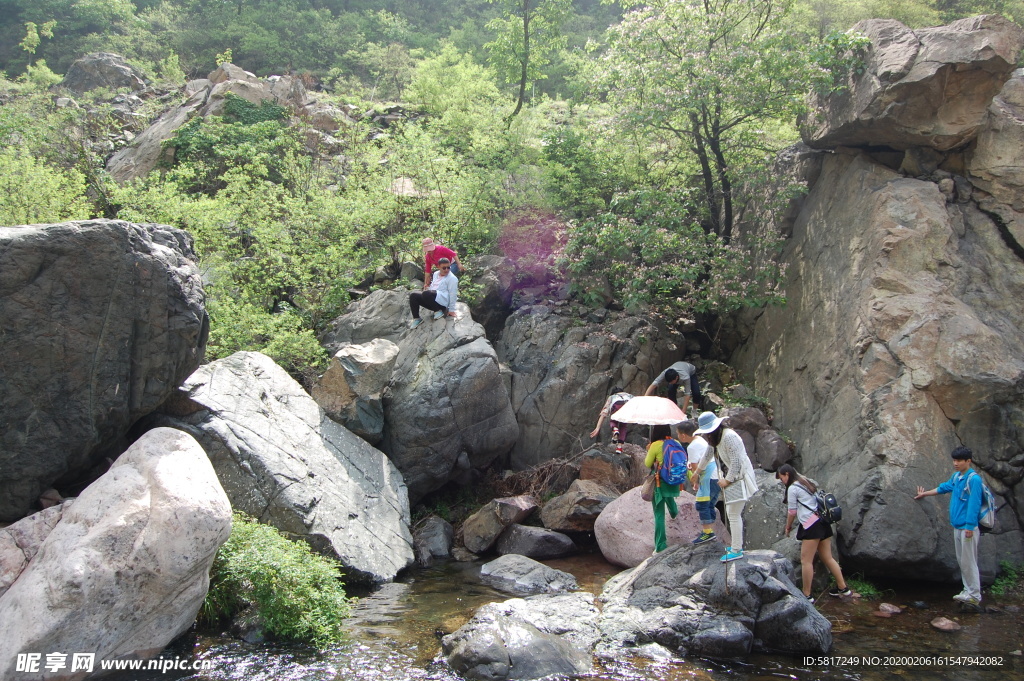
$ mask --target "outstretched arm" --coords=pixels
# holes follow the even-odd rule
[[[917,493],[914,499],[917,500],[929,496],[935,496],[939,494],[937,488],[930,490],[926,490],[921,486],[917,486]]]

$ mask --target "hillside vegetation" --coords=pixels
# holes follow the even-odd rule
[[[717,314],[743,306],[783,302],[779,270],[771,258],[755,257],[778,248],[778,235],[743,232],[738,215],[766,181],[773,154],[797,139],[795,124],[809,90],[838,90],[859,66],[863,40],[846,29],[863,17],[890,17],[918,27],[984,12],[1024,18],[1024,2],[879,1],[665,0],[613,4],[587,0],[231,0],[8,0],[0,27],[0,223],[8,225],[102,217],[175,225],[192,233],[204,268],[212,327],[209,358],[244,349],[265,351],[296,375],[310,375],[327,360],[315,336],[349,302],[349,291],[377,269],[419,259],[418,239],[430,235],[456,247],[462,255],[502,252],[516,259],[522,279],[537,283],[567,275],[575,292],[590,304],[620,303],[678,315]],[[103,171],[107,158],[165,109],[186,99],[181,86],[228,60],[258,75],[298,75],[319,101],[343,107],[351,117],[328,148],[284,108],[233,100],[223,116],[192,119],[175,133],[173,159],[148,176],[121,187]],[[129,117],[118,104],[127,94],[98,90],[57,105],[62,74],[81,55],[99,50],[121,54],[150,78],[152,90]],[[388,125],[373,122],[373,112],[400,112]]]

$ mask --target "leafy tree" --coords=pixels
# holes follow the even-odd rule
[[[755,260],[752,254],[760,248],[744,247],[725,243],[714,234],[707,233],[696,219],[697,206],[689,192],[680,189],[668,190],[644,187],[623,194],[615,199],[608,210],[582,221],[571,229],[561,262],[572,275],[573,287],[586,302],[601,306],[615,298],[630,306],[649,306],[675,313],[727,312],[743,306],[758,306],[783,300],[780,288],[781,271],[774,260]]]
[[[518,86],[517,102],[515,108],[508,116],[509,123],[521,110],[527,97],[527,89],[530,83],[546,77],[542,69],[550,63],[551,56],[564,46],[565,38],[559,31],[560,26],[567,16],[571,6],[571,0],[489,0],[501,4],[502,16],[489,22],[487,27],[496,33],[496,40],[486,45],[491,54],[492,63],[505,80]]]
[[[702,189],[706,230],[730,242],[735,211],[734,190],[748,164],[761,161],[778,143],[765,135],[764,125],[776,119],[791,119],[800,109],[813,72],[805,48],[782,23],[789,3],[772,0],[655,0],[628,13],[620,24],[610,30],[610,48],[601,61],[597,76],[627,125],[652,135],[670,148],[675,156],[695,161]]]

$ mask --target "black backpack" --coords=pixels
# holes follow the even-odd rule
[[[831,524],[840,522],[842,518],[842,509],[836,497],[832,494],[819,489],[814,495],[817,508],[812,509],[807,505],[800,502],[803,506],[816,513],[818,517]],[[810,493],[802,484],[801,487]]]

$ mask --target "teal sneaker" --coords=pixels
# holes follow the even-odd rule
[[[443,316],[444,318],[444,312],[442,311],[436,311],[433,315],[433,320],[440,320]]]
[[[414,329],[418,327],[424,321],[420,318],[416,318],[410,322],[409,327],[410,329]]]
[[[743,550],[737,551],[731,548],[719,559],[723,562],[727,562],[734,561],[740,559],[743,555]]]

